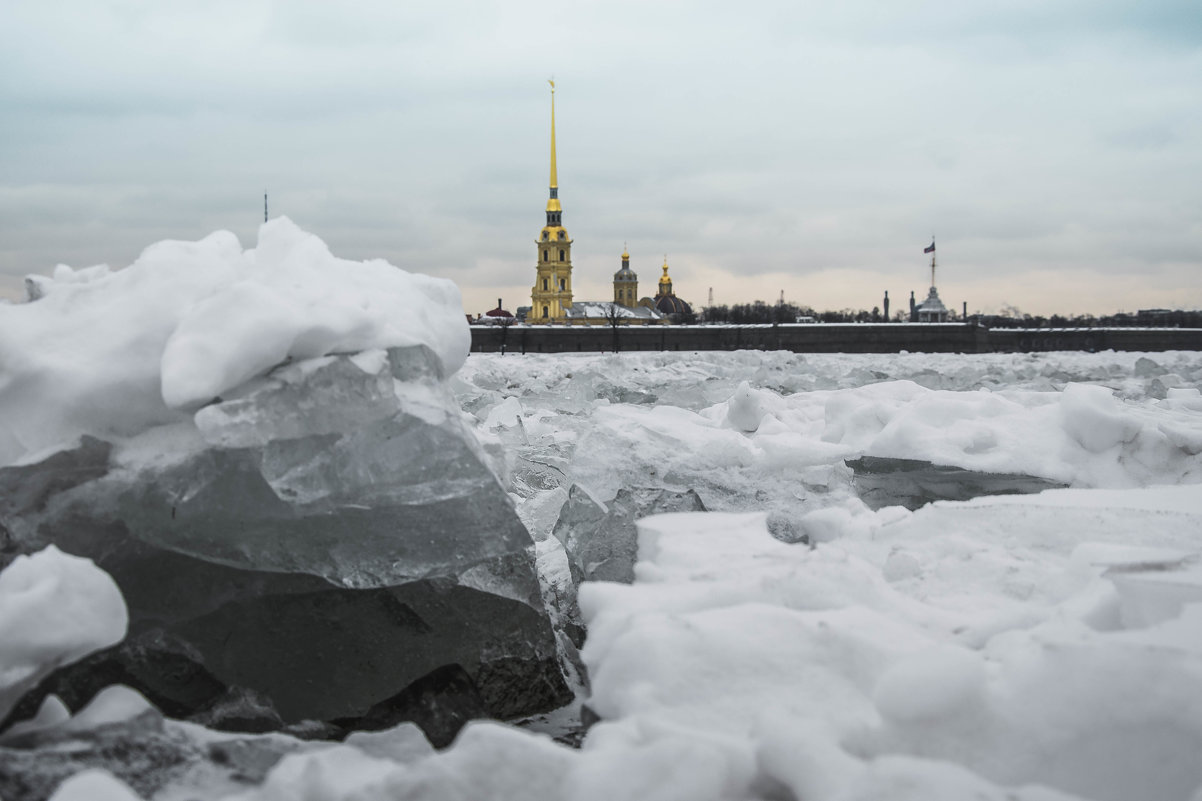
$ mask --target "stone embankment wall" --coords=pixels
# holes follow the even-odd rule
[[[808,324],[723,326],[621,326],[616,329],[608,326],[472,326],[472,352],[530,353],[621,351],[689,351],[755,349],[803,352],[889,353],[902,351],[978,353],[1068,350],[1097,351],[1108,349],[1134,351],[1202,350],[1202,329],[1161,328],[991,329],[973,325],[947,324],[890,323],[886,324]]]
[[[1128,351],[1202,350],[1202,329],[1168,328],[1120,328],[1051,329],[993,329],[988,332],[988,350],[1003,352],[1037,352],[1058,350],[1101,351],[1105,350]]]

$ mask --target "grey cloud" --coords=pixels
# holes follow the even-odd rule
[[[665,252],[679,254],[682,287],[691,259],[731,270],[727,300],[738,300],[742,276],[855,267],[922,276],[922,241],[935,229],[963,280],[985,280],[1017,264],[1092,269],[1097,276],[1125,274],[1137,263],[1153,283],[1176,262],[1198,262],[1200,205],[1193,184],[1202,165],[1202,83],[1193,3],[886,3],[704,2],[679,5],[615,2],[546,8],[523,2],[454,6],[358,3],[77,4],[74,15],[51,14],[39,4],[20,2],[0,40],[0,273],[15,275],[61,262],[126,264],[154,239],[195,237],[225,227],[252,245],[266,188],[273,208],[321,235],[341,257],[375,257],[460,280],[495,301],[494,287],[528,286],[546,190],[549,72],[557,74],[561,197],[582,280],[606,282],[625,240],[647,270]],[[840,307],[865,294],[854,286]]]

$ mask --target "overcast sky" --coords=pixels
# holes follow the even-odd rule
[[[821,309],[873,308],[888,289],[895,310],[930,284],[925,246],[937,236],[940,294],[950,307],[990,312],[1008,305],[1036,314],[1202,307],[1202,16],[1197,0],[1116,0],[675,2],[407,2],[8,0],[0,26],[0,290],[15,294],[25,273],[48,273],[57,264],[126,266],[150,243],[229,229],[253,247],[267,190],[273,215],[286,214],[345,258],[374,258],[457,281],[469,313],[528,304],[548,184],[549,85],[555,77],[559,179],[564,223],[572,238],[576,299],[608,299],[625,242],[643,294],[652,294],[666,253],[678,295],[700,307],[712,286],[715,303],[785,299]]]

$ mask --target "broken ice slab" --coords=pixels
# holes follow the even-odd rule
[[[0,467],[0,546],[5,545],[5,523],[16,524],[21,518],[43,513],[51,497],[108,474],[112,447],[110,443],[84,435],[75,446],[52,453],[36,463],[36,468],[18,466]],[[8,547],[1,547],[0,551],[8,551]]]
[[[412,683],[445,665],[459,665],[477,686],[490,714],[506,718],[554,708],[572,697],[559,666],[555,633],[541,598],[531,541],[479,442],[463,422],[424,347],[316,359],[290,365],[251,382],[196,414],[198,427],[176,437],[156,428],[113,452],[91,441],[44,461],[0,470],[0,529],[13,556],[55,543],[67,552],[90,557],[115,578],[130,609],[130,635],[103,665],[58,674],[70,685],[117,675],[175,716],[195,713],[240,687],[268,698],[283,722],[359,718]],[[0,566],[13,557],[0,551]]]
[[[569,636],[576,647],[584,645],[584,629],[575,595],[581,581],[605,581],[633,583],[638,550],[636,521],[654,514],[682,511],[706,511],[705,507],[697,493],[691,489],[683,492],[654,488],[622,488],[610,502],[603,503],[581,485],[572,485],[560,510],[553,532],[555,540],[563,549],[544,554],[540,564],[544,571],[544,578],[553,588],[553,597],[548,605],[554,609],[559,627]],[[553,569],[552,561],[565,567],[558,570]]]
[[[1099,542],[1086,542],[1076,547],[1072,553],[1072,561],[1105,569],[1103,575],[1112,581],[1118,593],[1119,603],[1119,621],[1124,628],[1146,628],[1180,616],[1186,605],[1202,602],[1202,564],[1197,550]]]
[[[933,501],[944,500],[960,501],[986,495],[1031,494],[1050,489],[1065,488],[1066,484],[1039,477],[1017,474],[980,472],[918,460],[884,457],[865,456],[845,462],[854,472],[853,484],[864,503],[873,510],[898,505],[915,510]]]
[[[1180,616],[1187,605],[1202,602],[1202,566],[1195,553],[1189,560],[1172,565],[1135,565],[1127,567],[1112,567],[1105,574],[1114,584],[1118,591],[1120,600],[1120,620],[1125,628],[1145,628]]]
[[[344,589],[305,575],[238,570],[113,538],[105,562],[126,594],[132,616],[128,641],[81,664],[60,670],[40,688],[77,704],[114,680],[132,685],[167,713],[183,718],[211,707],[232,688],[249,688],[268,698],[283,721],[355,719],[435,669],[448,664],[461,665],[475,683],[491,714],[501,719],[554,708],[571,699],[558,664],[554,634],[546,613],[526,603],[437,578],[375,589]]]
[[[350,431],[357,425],[381,420],[404,410],[437,426],[451,406],[447,398],[438,396],[441,390],[438,359],[425,345],[323,357],[285,365],[232,391],[228,396],[197,411],[195,423],[209,445],[227,447],[259,446],[271,441]]]
[[[579,580],[592,580],[631,583],[634,579],[634,564],[637,558],[637,520],[654,514],[706,510],[698,494],[691,489],[683,492],[652,488],[624,488],[619,490],[615,498],[606,504],[599,502],[581,486],[575,484],[571,489],[553,533],[564,545],[575,577]]]
[[[553,444],[527,448],[515,455],[511,489],[523,498],[530,498],[547,491],[555,490],[569,484],[568,474],[570,470],[571,449],[562,445]]]
[[[167,545],[169,514],[156,534],[146,522],[138,537],[122,521],[97,519],[100,508],[78,501],[55,506],[58,512],[35,527],[17,527],[25,536],[13,543],[20,551],[42,539],[57,542],[65,550],[91,558],[117,581],[131,613],[127,642],[77,667],[63,668],[40,689],[82,701],[113,680],[132,685],[170,714],[182,717],[207,707],[230,688],[247,687],[269,698],[284,722],[358,717],[429,672],[447,664],[460,664],[476,683],[493,716],[510,717],[555,708],[571,698],[559,667],[555,636],[540,600],[532,556],[527,548],[488,560],[475,553],[459,567],[422,579],[382,583],[383,572],[390,568],[394,577],[407,572],[403,567],[372,566],[376,556],[364,543],[385,547],[388,533],[384,524],[360,526],[373,510],[359,510],[360,517],[338,511],[274,528],[282,553],[244,551],[238,566]],[[216,521],[243,531],[264,530],[260,520],[241,525],[233,511],[213,510]],[[305,550],[316,543],[341,544],[325,561]],[[484,539],[497,521],[476,520],[473,530]],[[320,575],[323,564],[342,578],[337,584]],[[259,569],[245,561],[253,554],[269,562]],[[425,540],[437,539],[440,528],[427,533]],[[293,564],[285,561],[291,541]]]
[[[450,745],[463,726],[471,720],[487,718],[489,714],[484,700],[471,676],[458,663],[440,667],[415,681],[398,694],[374,705],[364,716],[348,721],[335,721],[361,731],[387,731],[404,722],[413,722],[419,727],[430,747],[444,748]]]
[[[247,569],[314,574],[344,587],[365,588],[461,571],[482,561],[529,548],[532,542],[496,479],[456,433],[402,416],[366,425],[353,432],[273,442],[261,448],[205,450],[151,474],[141,473],[116,495],[117,515],[136,538],[209,561]]]
[[[232,397],[199,410],[195,423],[208,445],[188,450],[170,463],[137,454],[132,446],[117,456],[127,464],[94,492],[116,500],[116,515],[138,539],[229,566],[317,575],[342,586],[365,588],[460,571],[487,560],[528,549],[532,544],[480,443],[463,422],[438,376],[436,359],[427,347],[413,347],[321,358],[286,366],[248,384]]]

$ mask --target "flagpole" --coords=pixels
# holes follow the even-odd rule
[[[936,254],[935,248],[935,237],[933,233],[932,238],[932,253],[931,276],[931,287],[934,288],[935,286]]]

